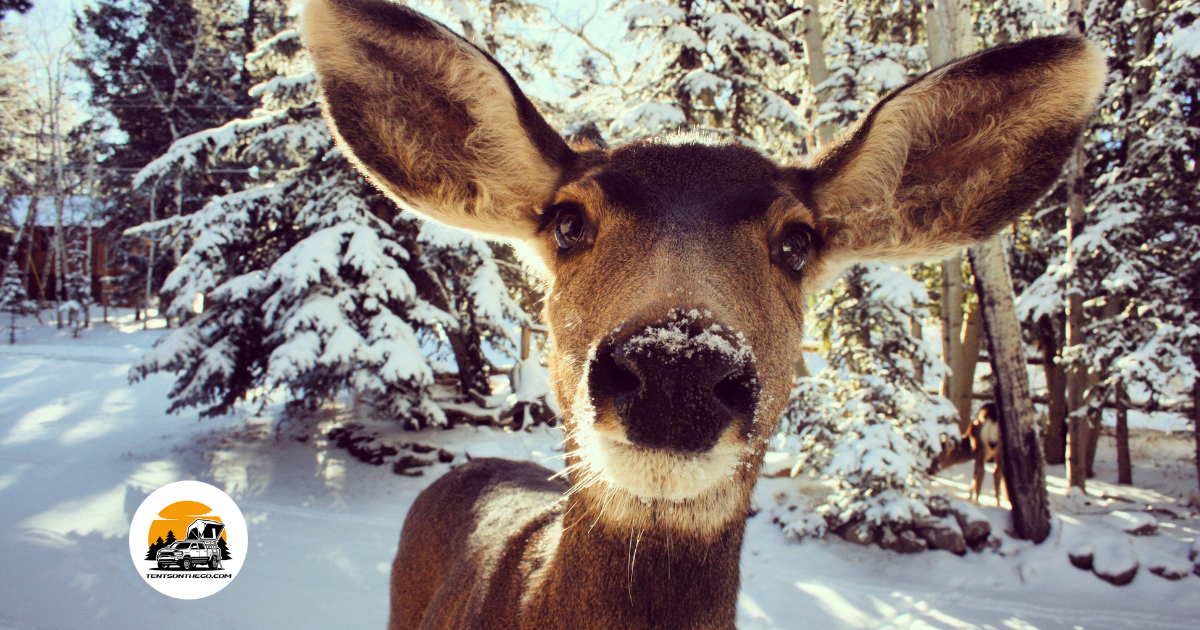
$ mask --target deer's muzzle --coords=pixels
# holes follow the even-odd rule
[[[595,407],[614,409],[629,441],[638,446],[696,454],[710,451],[734,420],[751,421],[759,398],[753,355],[742,336],[717,323],[713,323],[696,311],[682,315],[674,314],[665,321],[623,331],[601,345],[589,367],[589,387]]]

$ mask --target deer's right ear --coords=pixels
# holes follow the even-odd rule
[[[445,224],[502,237],[527,238],[535,232],[538,212],[550,199],[578,157],[550,126],[505,71],[492,57],[438,23],[402,5],[384,0],[310,0],[302,16],[301,30],[319,73],[326,117],[340,147],[366,177],[399,203]]]

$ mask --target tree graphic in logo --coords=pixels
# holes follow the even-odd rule
[[[158,518],[151,522],[147,536],[148,550],[144,560],[156,562],[158,571],[176,570],[189,571],[204,569],[221,570],[223,561],[232,559],[228,547],[225,525],[209,506],[195,501],[177,501],[158,511]],[[176,530],[182,532],[183,538],[177,538]]]

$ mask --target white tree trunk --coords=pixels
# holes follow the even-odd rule
[[[970,376],[966,376],[968,362],[974,362],[978,356],[966,357],[963,348],[963,315],[962,256],[960,252],[943,261],[943,275],[941,309],[943,336],[943,359],[950,369],[950,375],[943,383],[942,394],[958,404],[965,392],[967,397],[966,411],[960,410],[960,425],[965,423],[970,412],[970,393],[973,383],[965,380],[974,376],[974,364],[969,366]],[[934,0],[926,3],[927,54],[932,66],[937,67],[974,51],[974,42],[970,14],[970,3],[963,0]]]
[[[814,92],[815,101],[814,105],[815,113],[819,115],[819,108],[827,101],[827,96],[816,91],[816,87],[828,79],[829,75],[825,58],[819,0],[805,0],[804,7],[804,23],[803,37],[808,61],[809,79]],[[826,146],[834,138],[835,130],[831,124],[820,125],[817,131],[817,142],[820,147]]]

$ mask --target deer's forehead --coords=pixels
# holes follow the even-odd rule
[[[760,221],[781,198],[790,196],[782,186],[779,168],[752,149],[740,145],[678,144],[656,142],[632,144],[612,152],[605,164],[591,172],[586,180],[596,188],[607,210],[619,213],[646,227],[672,227],[726,225]]]

